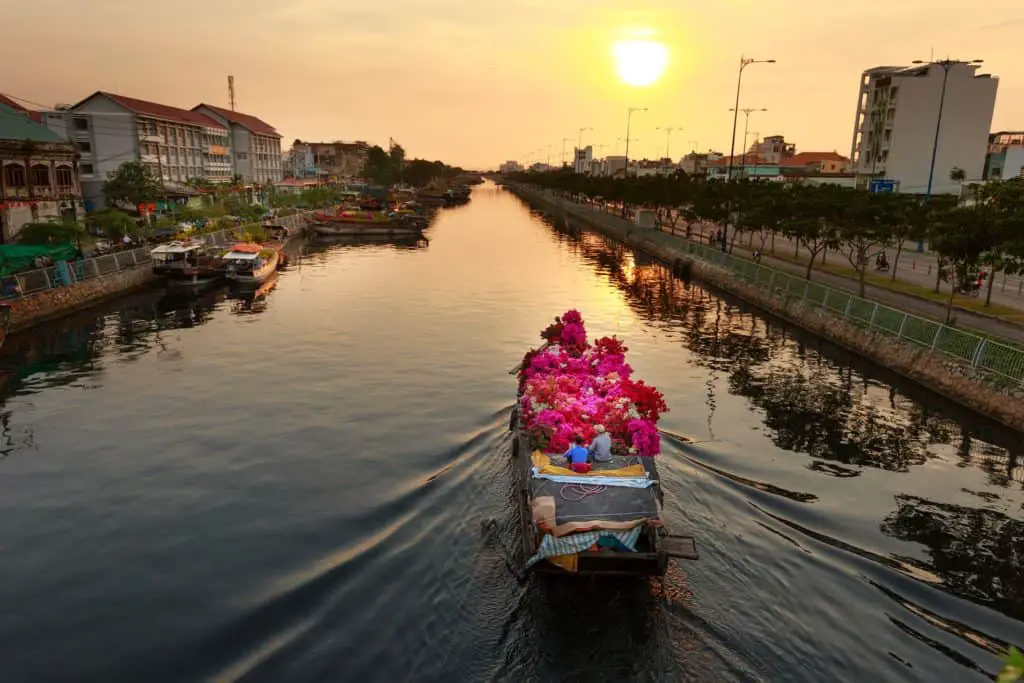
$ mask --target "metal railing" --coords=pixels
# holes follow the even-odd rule
[[[127,270],[150,264],[150,246],[136,248],[22,272],[7,276],[2,279],[2,295],[5,300],[14,299],[38,292],[71,285],[97,277]]]
[[[719,249],[681,238],[680,242],[690,254],[701,260],[724,268],[743,281],[761,286],[777,298],[802,300],[840,317],[853,324],[945,355],[966,367],[984,371],[1011,384],[1024,385],[1024,349],[1009,345],[871,301],[845,291],[832,288],[789,273],[728,254]]]
[[[0,298],[6,301],[23,297],[34,293],[71,285],[97,277],[143,266],[149,266],[152,260],[150,254],[153,245],[149,245],[70,262],[65,267],[60,264],[9,275],[0,280]],[[233,242],[242,232],[245,226],[238,226],[213,232],[198,234],[194,236],[209,245],[224,246]],[[303,225],[304,217],[301,213],[273,220],[276,223],[296,230]]]

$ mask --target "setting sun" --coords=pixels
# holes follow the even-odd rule
[[[613,46],[612,52],[614,57],[618,74],[622,81],[631,86],[644,87],[654,84],[663,74],[668,64],[668,50],[664,44],[653,40],[645,39],[633,39],[616,42]]]

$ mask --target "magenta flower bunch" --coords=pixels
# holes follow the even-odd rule
[[[560,334],[552,335],[549,327],[544,334],[549,346],[526,353],[520,372],[520,414],[533,446],[547,452],[564,452],[577,434],[589,442],[596,434],[595,426],[602,424],[612,439],[614,453],[653,456],[660,452],[660,438],[656,425],[661,413],[667,410],[662,395],[656,388],[631,379],[633,370],[626,361],[626,348],[616,337],[603,337],[588,345],[583,319],[577,310],[570,310],[558,319],[561,325]]]

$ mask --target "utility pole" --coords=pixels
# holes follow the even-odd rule
[[[630,134],[631,118],[633,113],[640,111],[647,112],[647,107],[631,107],[628,109],[627,122],[627,129],[626,134],[624,178],[628,177],[629,173],[629,150]]]
[[[228,83],[229,95],[230,107],[232,111],[235,111],[235,100],[234,79],[233,75],[228,75]]]
[[[563,137],[562,140],[562,146],[561,163],[564,168],[566,162],[565,160],[566,148],[566,142],[571,141],[571,138]]]

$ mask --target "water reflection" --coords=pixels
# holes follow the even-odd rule
[[[806,469],[826,477],[843,479],[861,476],[867,468],[905,474],[936,459],[950,459],[962,467],[984,471],[995,490],[962,490],[978,500],[978,507],[936,501],[910,494],[896,495],[897,509],[884,517],[879,529],[887,536],[924,547],[928,559],[914,559],[909,552],[882,561],[906,573],[928,575],[948,592],[1024,620],[1024,523],[1008,515],[1020,513],[993,509],[1007,506],[998,490],[1021,483],[1021,435],[945,400],[886,371],[758,313],[737,301],[675,277],[667,266],[594,234],[566,228],[563,221],[546,217],[559,238],[628,295],[628,305],[655,324],[673,332],[693,355],[692,362],[710,371],[705,383],[709,430],[722,375],[729,393],[746,399],[758,411],[770,441],[780,449],[807,457]],[[975,644],[993,640],[966,627],[957,628],[941,626]],[[763,491],[768,484],[749,481],[705,464],[704,468]],[[981,670],[960,653],[946,654],[975,670]],[[931,641],[915,630],[914,637]]]
[[[1019,619],[1024,619],[1024,582],[1021,571],[1024,560],[1024,523],[996,510],[941,503],[910,495],[900,495],[896,497],[897,507],[881,524],[882,532],[902,540],[921,544],[927,548],[928,561],[905,557],[899,559],[937,575],[947,590],[962,597],[991,607]],[[982,499],[991,503],[999,497],[990,493]]]

